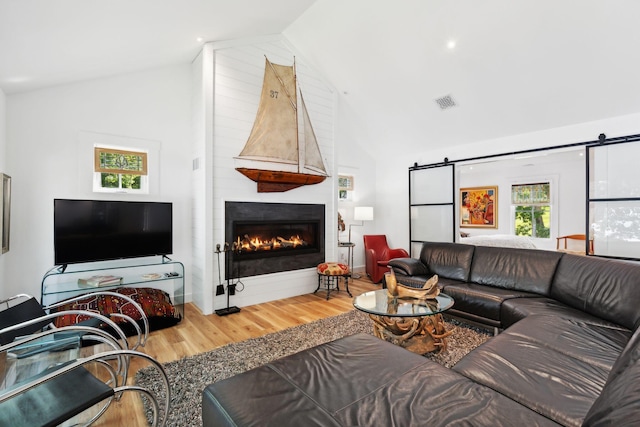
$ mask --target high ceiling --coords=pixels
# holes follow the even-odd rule
[[[434,146],[460,145],[640,112],[640,32],[637,28],[637,19],[640,15],[640,2],[633,0],[546,0],[526,1],[498,0],[350,0],[320,0],[284,32],[300,50],[310,55],[315,65],[344,94],[344,110],[354,112],[350,119],[366,122],[367,135],[353,135],[366,145],[371,141],[385,148],[399,144],[417,151]],[[449,94],[458,106],[443,111],[434,100]]]
[[[410,150],[427,150],[434,145],[458,145],[575,124],[640,112],[640,32],[637,28],[640,4],[637,0],[541,0],[526,2],[503,0],[155,0],[0,0],[0,87],[7,94],[63,83],[192,61],[203,41],[217,41],[282,33],[339,93],[341,121],[356,143],[384,148],[401,142]],[[457,105],[442,111],[435,99],[449,95]]]
[[[7,94],[52,85],[192,61],[205,41],[218,41],[280,33],[316,0],[0,0],[0,88]]]

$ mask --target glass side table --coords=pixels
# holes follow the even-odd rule
[[[5,390],[10,388],[16,384],[26,381],[33,377],[37,376],[43,371],[54,365],[74,360],[79,356],[80,350],[80,338],[77,336],[62,338],[52,339],[52,336],[46,336],[41,338],[11,349],[12,350],[0,352],[0,394]]]
[[[368,314],[373,321],[374,335],[381,339],[386,340],[419,354],[423,354],[437,350],[441,351],[446,349],[446,337],[451,335],[454,331],[447,331],[441,314],[453,306],[454,300],[449,296],[441,293],[434,299],[399,298],[389,295],[387,289],[381,289],[364,293],[356,297],[353,302],[355,308]]]

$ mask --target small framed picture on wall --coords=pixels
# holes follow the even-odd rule
[[[338,178],[338,184],[339,190],[343,190],[352,191],[354,190],[354,177],[350,175],[339,175]]]
[[[498,220],[497,216],[498,190],[498,186],[489,186],[485,187],[460,188],[460,227],[497,228]]]

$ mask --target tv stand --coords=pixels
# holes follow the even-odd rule
[[[62,300],[82,294],[102,290],[111,290],[122,287],[151,287],[161,289],[169,294],[175,307],[184,319],[184,265],[180,262],[174,261],[163,255],[160,259],[133,259],[84,264],[66,264],[54,267],[44,275],[41,285],[41,304],[46,306]],[[91,277],[97,275],[112,275],[122,277],[122,283],[104,286],[86,286],[78,284],[78,279]]]

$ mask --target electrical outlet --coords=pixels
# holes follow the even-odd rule
[[[340,260],[343,264],[346,260],[346,258],[345,254],[340,254]]]

